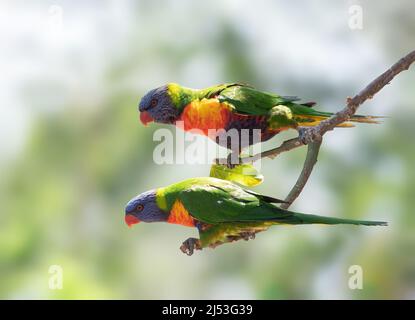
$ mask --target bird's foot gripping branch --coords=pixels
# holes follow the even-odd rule
[[[300,140],[302,144],[307,145],[314,142],[318,142],[322,140],[322,136],[319,131],[316,127],[299,127],[298,130],[299,136],[299,140]]]

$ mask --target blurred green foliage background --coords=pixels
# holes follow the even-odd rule
[[[171,81],[192,87],[203,87],[230,81],[247,82],[261,89],[318,101],[321,109],[335,111],[344,105],[346,97],[356,93],[403,55],[415,48],[415,4],[412,0],[385,1],[163,1],[98,1],[78,2],[58,1],[5,1],[0,4],[1,136],[0,185],[0,298],[30,298],[199,299],[203,298],[306,299],[415,298],[415,143],[415,68],[402,74],[360,109],[360,113],[389,116],[382,125],[360,125],[353,129],[339,129],[326,135],[317,166],[305,190],[292,209],[304,212],[353,218],[385,220],[391,224],[384,229],[347,226],[315,226],[275,227],[257,237],[255,241],[239,242],[185,256],[178,249],[182,241],[197,234],[194,229],[164,224],[141,224],[130,230],[123,223],[124,204],[136,194],[190,177],[209,175],[209,165],[156,165],[153,161],[153,132],[162,126],[154,124],[145,129],[138,121],[137,102],[147,90]],[[265,182],[255,190],[283,198],[297,179],[306,152],[303,148],[261,163]],[[351,290],[348,286],[350,265],[361,265],[364,277],[362,290]],[[60,265],[63,270],[63,290],[51,290],[48,286],[50,265]],[[354,30],[349,27],[351,5],[360,5],[363,10],[363,29]],[[296,134],[291,131],[264,144],[264,150]]]

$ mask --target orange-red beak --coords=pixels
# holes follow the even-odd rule
[[[128,226],[129,227],[130,227],[135,224],[137,224],[141,221],[138,218],[133,215],[129,214],[125,215],[125,221]]]
[[[148,123],[154,121],[154,120],[151,116],[149,112],[145,111],[144,111],[140,113],[140,120],[146,127]]]

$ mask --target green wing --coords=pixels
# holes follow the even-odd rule
[[[219,94],[227,89],[235,87],[250,87],[249,85],[243,84],[234,82],[236,83],[226,83],[213,86],[202,89],[197,90],[200,99],[204,98],[208,99],[213,98],[218,96]]]
[[[206,223],[239,222],[247,222],[273,220],[290,216],[293,214],[267,202],[282,202],[281,200],[259,195],[241,188],[232,184],[222,184],[220,185],[210,184],[205,185],[195,185],[188,188],[179,193],[178,198],[191,215],[198,220]]]
[[[213,178],[206,179],[202,184],[194,184],[184,188],[175,195],[176,200],[180,200],[189,213],[196,219],[203,222],[211,224],[226,223],[251,222],[267,222],[289,224],[348,224],[374,226],[381,225],[387,225],[387,223],[380,221],[373,221],[346,219],[299,213],[281,209],[271,204],[284,201],[277,199],[257,194],[233,184]],[[195,181],[194,179],[188,179],[189,183]]]
[[[232,105],[237,113],[256,115],[267,115],[274,106],[281,105],[285,105],[289,107],[294,106],[299,106],[304,109],[304,113],[308,111],[309,107],[305,105],[304,106],[293,103],[294,101],[299,100],[297,97],[286,97],[266,92],[258,91],[251,87],[240,85],[234,85],[229,87],[228,87],[221,91],[218,97],[221,102],[226,102]]]
[[[259,91],[251,87],[244,85],[235,83],[218,86],[216,88],[215,94],[221,102],[226,102],[233,106],[236,113],[254,115],[265,115],[270,116],[269,122],[271,127],[277,129],[282,126],[302,124],[303,125],[314,125],[320,121],[333,115],[333,113],[314,110],[315,102],[299,103],[300,99],[294,96],[282,96],[271,93]],[[357,115],[353,115],[349,120],[353,122],[372,123],[380,123],[375,119],[382,117]],[[350,126],[345,123],[345,127]]]

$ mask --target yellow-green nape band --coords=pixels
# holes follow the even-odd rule
[[[175,83],[170,83],[167,85],[168,93],[169,95],[175,105],[179,105],[178,104],[180,101],[181,92],[181,88],[179,84]]]
[[[156,203],[159,208],[163,210],[167,210],[167,203],[164,192],[164,188],[159,188],[157,189],[156,190]]]

